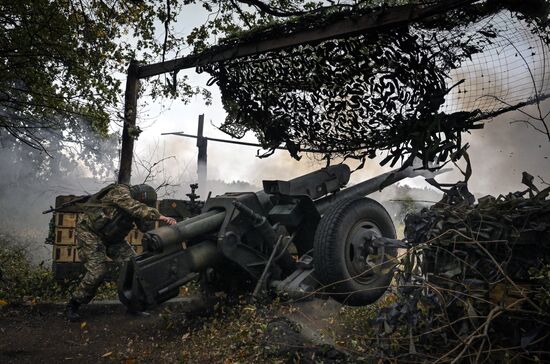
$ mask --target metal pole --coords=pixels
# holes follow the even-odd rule
[[[197,169],[199,189],[199,195],[205,196],[207,189],[207,148],[208,140],[203,136],[204,120],[204,113],[199,116],[198,122],[197,141],[196,145],[198,149]]]

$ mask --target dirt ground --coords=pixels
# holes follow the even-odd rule
[[[0,311],[0,363],[54,363],[65,362],[96,363],[117,361],[126,363],[143,362],[175,362],[178,358],[178,350],[177,346],[181,346],[180,333],[175,328],[167,329],[166,316],[162,310],[153,311],[151,316],[143,318],[128,315],[122,305],[110,304],[93,304],[83,308],[84,321],[80,323],[70,323],[63,317],[63,305],[45,304],[31,307],[9,307]]]
[[[147,363],[202,362],[199,355],[187,360],[183,353],[186,343],[185,341],[194,330],[200,330],[207,326],[210,319],[201,312],[203,319],[197,318],[196,301],[192,298],[166,304],[150,313],[150,317],[136,317],[126,314],[124,307],[116,302],[101,302],[82,307],[83,321],[80,323],[70,323],[63,316],[63,304],[40,304],[29,306],[5,306],[0,309],[0,363],[77,363]],[[318,362],[321,357],[315,353],[317,347],[322,349],[322,362],[344,362],[344,355],[322,341],[318,324],[308,325],[306,313],[312,311],[319,312],[320,302],[310,302],[303,305],[303,309],[293,309],[291,315],[276,317],[265,331],[269,341],[277,341],[294,348],[298,344],[308,352],[313,362]],[[279,347],[272,362],[287,362],[286,358],[292,358],[295,353],[288,354],[289,348]],[[206,352],[204,357],[214,362],[235,362],[218,357],[209,357]],[[323,309],[327,315],[338,308]],[[294,323],[298,323],[299,330],[294,330]],[[213,341],[217,333],[212,333]],[[288,336],[285,330],[293,334]]]

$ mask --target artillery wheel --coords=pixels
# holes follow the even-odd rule
[[[396,235],[393,223],[389,215],[383,206],[374,200],[367,198],[360,198],[342,201],[322,217],[316,230],[314,242],[314,260],[316,276],[335,300],[348,305],[357,306],[373,303],[384,294],[393,276],[391,265],[387,260],[395,257],[397,252],[395,248],[377,247],[370,243],[377,237],[385,237],[395,239]]]

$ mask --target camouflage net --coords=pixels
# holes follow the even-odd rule
[[[537,18],[506,10],[492,2],[481,2],[439,16],[429,21],[342,39],[335,39],[211,65],[201,69],[211,74],[221,90],[223,103],[228,115],[220,130],[239,138],[252,129],[269,155],[281,144],[285,144],[293,158],[298,158],[301,150],[308,149],[325,153],[327,159],[337,156],[358,159],[373,158],[379,150],[389,152],[382,164],[405,161],[405,166],[410,165],[414,157],[422,158],[426,167],[429,161],[442,162],[460,157],[463,147],[461,132],[483,127],[477,122],[519,102],[525,102],[550,91],[550,79],[545,72],[547,65],[542,58],[548,49],[548,24]],[[275,35],[332,22],[341,18],[365,14],[376,9],[358,6],[352,11],[322,18],[306,19],[248,35],[248,40],[268,39]],[[516,74],[523,61],[533,72],[533,83],[522,72],[523,93],[516,93],[518,84],[502,82],[502,77]],[[502,58],[502,51],[516,53],[516,59],[506,68],[507,59],[498,62],[505,67],[498,68],[486,60]]]
[[[456,196],[465,188],[451,188],[442,201],[419,213],[407,216],[405,233],[411,248],[403,259],[403,267],[398,273],[397,302],[381,310],[374,323],[378,329],[378,342],[382,356],[417,362],[506,362],[545,361],[550,359],[550,290],[550,187],[540,191],[534,186],[532,177],[524,172],[524,183],[528,185],[528,190],[497,197],[487,196],[472,204]]]

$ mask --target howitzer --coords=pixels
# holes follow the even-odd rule
[[[315,292],[323,292],[348,305],[364,305],[374,302],[384,293],[392,278],[392,261],[397,249],[384,243],[395,238],[395,228],[386,210],[377,202],[365,196],[407,177],[434,175],[426,171],[417,171],[411,168],[395,170],[346,188],[351,173],[348,165],[342,164],[322,169],[288,181],[263,181],[263,191],[225,194],[208,199],[199,215],[170,226],[166,226],[147,232],[143,238],[144,252],[130,260],[122,269],[118,287],[120,300],[133,310],[145,310],[178,295],[181,286],[200,276],[206,285],[216,285],[222,289],[254,288],[254,294],[273,290],[294,297]]]

